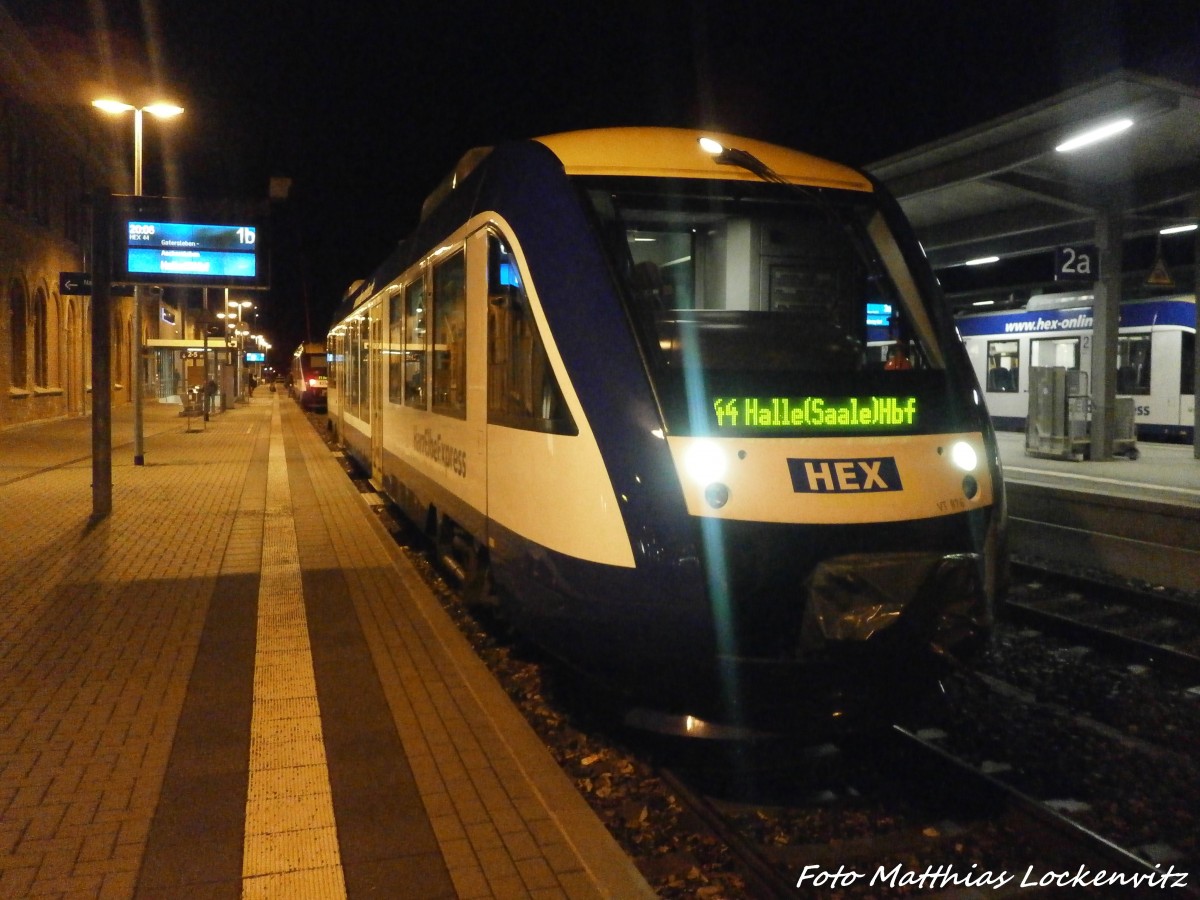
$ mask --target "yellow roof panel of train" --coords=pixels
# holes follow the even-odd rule
[[[698,139],[708,136],[726,147],[746,151],[787,181],[805,185],[864,191],[872,191],[871,181],[852,168],[817,157],[764,142],[723,133],[689,129],[645,127],[627,127],[566,132],[535,139],[549,148],[563,163],[568,175],[622,175],[758,181],[759,177],[739,166],[717,163],[712,155],[701,149]]]

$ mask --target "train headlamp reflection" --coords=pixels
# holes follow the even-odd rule
[[[955,466],[961,470],[966,472],[970,472],[974,471],[978,463],[977,453],[971,445],[962,441],[958,441],[951,448],[950,457]]]
[[[704,494],[706,502],[714,509],[719,509],[728,503],[730,496],[730,489],[724,484],[719,482],[715,482],[708,485],[705,489]]]
[[[973,476],[968,475],[963,478],[962,488],[964,495],[968,500],[972,500],[977,496],[979,489],[978,483]]]

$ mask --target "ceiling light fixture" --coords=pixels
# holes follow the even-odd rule
[[[1058,152],[1070,152],[1117,135],[1129,129],[1134,123],[1132,119],[1124,118],[1095,127],[1068,139],[1054,148]]]

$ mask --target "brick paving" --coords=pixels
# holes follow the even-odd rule
[[[264,394],[203,424],[178,417],[178,407],[146,404],[145,466],[132,466],[131,409],[115,409],[112,514],[92,523],[90,419],[18,427],[0,432],[0,769],[0,898],[240,897],[253,682],[254,607],[262,572],[270,449],[283,442],[302,580],[346,887],[349,896],[565,897],[652,896],[649,889],[546,753],[382,530],[322,442],[285,397]]]

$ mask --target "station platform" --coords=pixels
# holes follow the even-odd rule
[[[113,512],[93,521],[90,418],[23,426],[0,432],[0,802],[0,897],[129,898],[635,898],[655,895],[442,610],[293,402],[260,389],[257,397],[207,421],[181,418],[179,406],[149,403],[144,407],[145,465],[133,466],[131,408],[113,409]]]
[[[997,432],[997,438],[1006,482],[1063,489],[1142,501],[1153,501],[1200,509],[1200,462],[1192,445],[1146,442],[1137,443],[1139,454],[1136,460],[1120,457],[1104,461],[1071,461],[1028,456],[1025,451],[1025,434],[1016,432]]]

